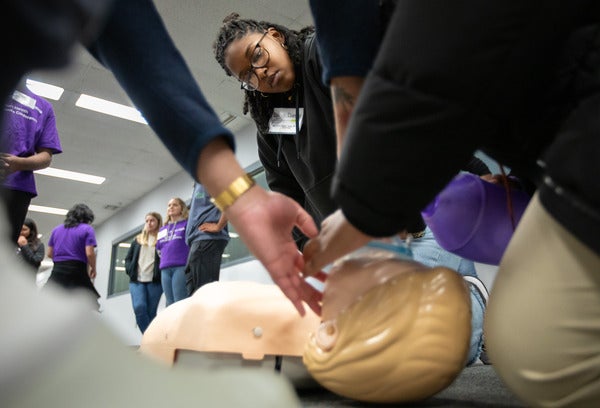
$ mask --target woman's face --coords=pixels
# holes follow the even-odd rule
[[[182,215],[182,209],[181,205],[178,200],[175,199],[171,199],[168,203],[167,212],[168,216],[171,217],[177,217]]]
[[[285,39],[279,32],[271,27],[263,37],[264,33],[258,32],[250,33],[239,39],[232,42],[225,50],[225,64],[237,79],[241,80],[246,77],[252,66],[251,62],[254,55],[259,52],[268,54],[268,60],[265,66],[260,68],[252,68],[258,79],[258,86],[257,90],[264,93],[281,93],[289,91],[293,87],[295,79],[294,67],[287,51],[284,47]]]
[[[20,234],[22,236],[26,238],[28,238],[31,232],[30,228],[27,225],[23,224],[22,227]]]
[[[145,227],[147,232],[150,233],[156,233],[158,229],[158,220],[154,217],[150,215],[147,215],[145,219]]]

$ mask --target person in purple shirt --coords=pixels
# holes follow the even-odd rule
[[[49,238],[47,256],[53,260],[54,264],[48,283],[57,284],[69,290],[83,288],[88,290],[96,302],[100,296],[93,284],[96,274],[96,258],[95,249],[97,245],[94,229],[90,224],[94,221],[94,214],[88,206],[80,203],[73,206],[67,213],[64,223],[54,228]]]
[[[170,199],[168,203],[166,219],[165,225],[159,231],[157,237],[156,249],[160,256],[161,281],[166,300],[166,306],[188,297],[185,275],[185,269],[189,252],[189,248],[185,239],[189,211],[186,204],[181,198],[176,197]]]
[[[31,199],[37,195],[33,171],[48,167],[51,162],[53,154],[57,154],[62,152],[52,105],[46,100],[27,89],[24,78],[12,95],[5,103],[3,115],[3,126],[0,135],[0,197],[5,204],[9,223],[11,227],[9,231],[11,242],[16,242],[27,213]]]

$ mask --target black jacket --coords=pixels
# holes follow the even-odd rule
[[[44,244],[40,242],[34,250],[30,244],[25,245],[19,248],[22,260],[26,262],[32,268],[37,272],[45,255],[45,249]]]
[[[334,116],[329,89],[322,84],[322,68],[314,35],[309,35],[305,42],[302,63],[296,70],[296,76],[301,78],[291,99],[287,94],[268,95],[269,98],[276,98],[278,107],[293,108],[305,108],[302,126],[298,135],[257,133],[257,141],[260,160],[264,167],[268,184],[271,189],[293,198],[311,214],[318,225],[327,216],[337,209],[331,193],[331,184],[337,160]],[[489,168],[480,160],[472,155],[462,169],[479,175],[489,173]],[[419,211],[415,211],[406,229],[412,232],[423,231],[425,224]],[[302,247],[303,238],[297,240]],[[418,173],[412,173],[418,179]]]
[[[138,263],[140,252],[141,246],[135,238],[132,242],[125,259],[125,266],[126,272],[129,277],[131,282],[137,282],[138,270]],[[161,283],[161,274],[159,266],[160,262],[160,258],[156,250],[155,252],[155,258],[154,265],[153,278],[152,282],[157,283]]]
[[[286,95],[276,94],[267,96],[276,100],[277,107],[294,108],[304,108],[304,119],[298,135],[265,134],[259,131],[257,135],[258,152],[260,160],[265,169],[266,177],[270,188],[294,199],[312,215],[318,225],[328,215],[337,209],[330,195],[331,181],[337,161],[334,116],[329,90],[321,82],[321,69],[314,35],[310,35],[305,41],[302,64],[296,68],[297,85],[290,101]]]
[[[334,195],[350,222],[361,231],[373,236],[386,236],[404,227],[410,214],[426,205],[456,173],[467,158],[479,149],[537,184],[542,204],[560,223],[600,254],[600,243],[595,232],[600,230],[600,188],[594,176],[600,173],[600,139],[597,135],[600,128],[600,6],[596,0],[564,2],[553,0],[544,3],[544,7],[528,2],[438,2],[434,14],[427,2],[398,2],[372,70],[365,83],[346,138],[345,149],[334,180]],[[371,180],[385,177],[385,189]],[[401,139],[394,134],[399,129],[403,130]],[[413,172],[419,175],[418,183]]]

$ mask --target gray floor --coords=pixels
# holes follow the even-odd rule
[[[375,407],[383,404],[370,404],[339,396],[321,387],[310,375],[303,364],[301,357],[289,357],[277,358],[273,356],[266,356],[261,360],[244,360],[237,354],[198,352],[192,351],[178,350],[177,367],[200,368],[209,370],[221,367],[242,367],[253,370],[270,371],[276,370],[289,379],[295,388],[303,407],[317,408],[326,407]],[[382,406],[422,407],[455,407],[459,408],[478,407],[490,408],[519,407],[525,406],[509,391],[500,379],[492,365],[484,365],[481,363],[465,368],[452,384],[440,393],[424,401],[407,404],[386,404]]]
[[[450,386],[440,393],[425,401],[408,404],[388,404],[384,406],[423,407],[487,407],[492,408],[499,407],[525,407],[522,403],[506,388],[491,365],[474,365],[465,369]],[[322,388],[297,390],[303,407],[371,407],[380,406],[383,404],[374,404],[364,403],[338,396]]]

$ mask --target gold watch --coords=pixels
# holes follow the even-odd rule
[[[211,202],[221,211],[223,211],[233,204],[239,197],[256,184],[254,179],[247,173],[237,178],[223,191],[216,197],[211,198]]]

